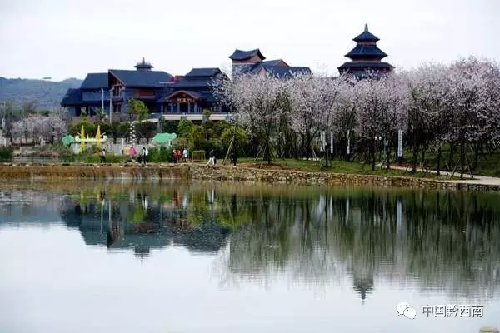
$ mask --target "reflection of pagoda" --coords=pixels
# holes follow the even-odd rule
[[[368,294],[370,294],[373,290],[373,261],[367,258],[363,257],[359,257],[353,264],[352,270],[353,288],[361,297],[362,302],[363,304]]]
[[[354,287],[353,285],[354,290],[360,294],[363,304],[365,300],[367,295],[368,294],[373,290],[373,280],[372,276],[360,278],[359,278],[355,276],[353,277],[353,281]]]
[[[352,40],[358,44],[350,52],[344,55],[352,60],[349,62],[345,62],[342,66],[338,68],[340,74],[351,74],[359,78],[369,77],[374,75],[376,76],[382,73],[387,73],[393,70],[393,66],[386,62],[380,61],[388,55],[377,47],[378,38],[368,31],[367,25],[365,25],[365,30],[359,35]]]

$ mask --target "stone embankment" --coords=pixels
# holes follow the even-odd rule
[[[100,179],[172,179],[195,180],[237,181],[278,184],[315,185],[344,186],[371,186],[388,187],[393,186],[411,188],[446,189],[482,191],[500,191],[500,185],[496,185],[457,181],[443,181],[431,178],[425,178],[397,176],[363,175],[326,172],[310,172],[287,170],[273,170],[241,167],[223,166],[209,167],[203,164],[151,164],[146,166],[134,165],[106,164],[74,164],[20,165],[0,163],[0,181],[7,181],[17,179]]]

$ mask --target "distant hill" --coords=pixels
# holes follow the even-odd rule
[[[76,88],[80,87],[82,80],[75,78],[69,78],[60,82],[56,82],[39,80],[15,78],[17,79],[8,79],[0,76],[0,102],[7,100],[12,100],[16,107],[20,108],[25,103],[32,103],[37,110],[46,110],[60,107],[60,103],[68,88]]]

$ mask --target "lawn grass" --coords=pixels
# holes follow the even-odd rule
[[[484,153],[479,156],[477,167],[472,171],[473,175],[479,175],[500,177],[500,152],[494,152],[492,153]],[[459,155],[458,148],[455,150],[452,161],[450,163],[450,148],[448,144],[443,144],[440,166],[441,171],[452,171],[456,167],[456,173],[460,173],[460,165],[456,166],[459,160]],[[437,166],[437,151],[431,147],[425,154],[425,166],[431,170],[435,170]],[[412,163],[413,155],[411,149],[405,148],[403,151],[403,158],[406,164]],[[473,153],[469,150],[467,150],[466,159],[472,164],[474,157]],[[418,155],[418,166],[420,165],[421,159],[421,154]]]
[[[256,162],[255,158],[241,158],[237,161],[239,165],[250,167],[260,167],[268,169],[294,170],[312,172],[327,172],[352,174],[369,175],[392,176],[405,176],[429,178],[443,180],[458,180],[460,177],[438,176],[432,173],[418,171],[414,173],[401,170],[386,169],[377,166],[375,171],[371,171],[371,165],[363,165],[363,163],[357,162],[338,161],[340,160],[331,161],[331,167],[326,169],[323,165],[324,161],[313,161],[290,159],[276,159],[269,166],[266,161],[257,160]]]

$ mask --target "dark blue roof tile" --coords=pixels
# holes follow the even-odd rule
[[[115,76],[121,81],[128,87],[141,87],[152,88],[161,87],[165,86],[165,82],[169,82],[173,76],[167,72],[153,71],[142,71],[120,70],[116,70],[112,69],[108,71],[110,74]]]
[[[236,49],[230,57],[230,59],[234,60],[238,60],[241,61],[246,60],[256,55],[263,60],[266,59],[262,54],[259,49],[256,49],[248,51],[244,51]]]
[[[286,64],[282,59],[278,59],[274,60],[264,61],[260,63],[261,66],[270,67],[276,66],[280,64],[282,62]]]
[[[339,69],[345,68],[346,69],[376,69],[386,69],[384,68],[390,69],[394,67],[390,64],[386,62],[345,62]]]
[[[353,41],[358,42],[376,42],[380,39],[368,31],[368,28],[366,24],[365,27],[364,31],[353,39]]]
[[[81,96],[82,98],[81,89],[79,88],[75,89],[73,88],[69,88],[66,93],[61,102],[61,106],[63,107],[72,106],[76,106],[81,104]]]
[[[212,77],[222,72],[219,68],[193,68],[190,72],[185,75],[185,77]]]
[[[381,58],[387,57],[387,54],[381,50],[376,46],[356,46],[348,53],[345,56],[350,58],[361,57],[371,56]]]
[[[210,88],[212,83],[212,79],[204,80],[191,80],[183,79],[174,84],[174,89],[178,90],[178,89],[199,88]]]
[[[88,73],[84,81],[82,82],[81,87],[83,89],[87,89],[91,90],[94,89],[107,88],[108,86],[108,73],[106,72],[104,73]]]

